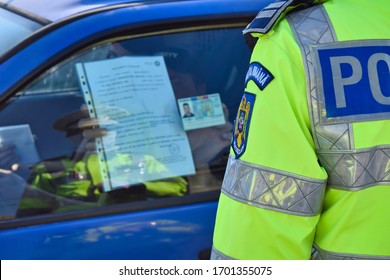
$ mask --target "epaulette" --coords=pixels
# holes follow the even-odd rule
[[[258,39],[251,36],[251,33],[256,33],[265,34],[269,32],[275,25],[289,13],[294,11],[304,9],[327,1],[329,0],[288,0],[280,1],[276,0],[267,6],[262,9],[252,21],[243,31],[244,36],[247,43],[252,50],[257,40]]]

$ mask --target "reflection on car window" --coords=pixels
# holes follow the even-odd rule
[[[2,54],[25,38],[36,30],[41,27],[41,25],[28,19],[21,16],[0,8],[0,33],[2,37],[0,45],[0,55]]]
[[[232,128],[232,121],[243,86],[243,74],[249,59],[249,52],[241,38],[241,28],[185,32],[109,42],[86,49],[49,69],[0,109],[0,178],[2,197],[8,197],[6,205],[0,214],[3,219],[92,208],[131,202],[183,196],[220,189],[229,151]],[[16,131],[23,130],[27,145],[11,140]],[[148,62],[165,68],[149,68]],[[11,182],[19,187],[10,188]],[[127,71],[117,67],[130,67]]]
[[[80,89],[80,85],[78,80],[75,66],[77,63],[107,59],[111,48],[110,44],[105,45],[101,45],[90,48],[87,50],[74,56],[67,60],[51,68],[37,79],[22,92],[18,93],[25,95],[53,93],[69,93],[74,92],[79,93]]]

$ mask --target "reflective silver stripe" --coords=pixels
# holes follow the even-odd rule
[[[333,152],[319,152],[318,155],[321,162],[328,174],[328,187],[347,190],[358,190],[370,187],[370,186],[383,184],[390,185],[390,146],[384,146],[382,147],[376,147],[368,149],[360,149],[356,151]]]
[[[328,183],[328,187],[349,190],[358,190],[377,185],[389,183],[389,152],[390,146],[375,147],[368,149],[363,149],[355,150],[351,123],[343,124],[320,124],[320,118],[325,115],[324,107],[318,95],[312,52],[311,46],[319,44],[338,42],[331,23],[325,10],[322,5],[318,5],[311,8],[294,13],[287,17],[292,30],[301,50],[307,78],[307,94],[312,133],[316,146],[317,153],[322,166],[325,168],[329,176]]]
[[[222,188],[222,193],[237,201],[253,206],[296,215],[307,216],[314,216],[320,213],[322,208],[322,203],[326,184],[326,180],[318,180],[253,164],[245,162],[230,155],[228,162]]]
[[[210,259],[213,260],[234,260],[234,258],[232,258],[226,255],[219,251],[213,246],[212,247],[211,255]]]
[[[313,249],[314,251],[312,257],[313,260],[390,260],[390,256],[380,256],[372,255],[352,254],[342,253],[326,251],[318,247],[318,245],[314,244]]]
[[[320,116],[324,115],[325,111],[320,111],[319,108],[324,108],[324,106],[318,106],[320,101],[318,97],[316,79],[310,46],[325,43],[336,42],[337,39],[331,23],[325,10],[321,4],[316,6],[293,13],[287,17],[289,23],[298,44],[301,50],[307,78],[306,84],[310,118],[313,135],[316,145],[317,150],[353,150],[353,141],[352,126],[349,124],[320,125]]]

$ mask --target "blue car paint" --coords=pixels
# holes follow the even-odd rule
[[[197,204],[146,211],[135,213],[128,213],[48,224],[0,231],[0,259],[6,259],[136,259],[198,259],[199,248],[207,249],[210,245],[216,210],[216,202],[206,202]]]
[[[0,259],[198,259],[200,251],[210,249],[217,204],[217,195],[212,201],[200,202],[172,207],[134,212],[125,212],[94,217],[81,217],[75,220],[41,223],[35,225],[10,227],[4,222],[0,231]],[[55,29],[56,23],[49,24],[40,36],[34,41],[30,38],[29,44],[22,43],[12,56],[7,56],[0,66],[0,96],[12,93],[35,76],[46,70],[62,58],[97,39],[111,29],[119,28],[125,25],[138,27],[151,26],[165,22],[178,22],[195,19],[216,19],[222,16],[237,17],[243,14],[254,16],[261,8],[271,1],[238,0],[240,1],[222,0],[190,1],[140,1],[139,5],[118,8],[111,10],[104,10],[69,21]],[[81,12],[91,8],[91,3],[103,6],[107,3],[121,3],[133,1],[42,1],[43,5],[39,5],[30,1],[9,1],[11,5],[19,6],[51,20],[55,20],[68,17],[74,12]],[[64,7],[63,13],[59,8]]]

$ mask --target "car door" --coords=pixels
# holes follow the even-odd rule
[[[0,225],[1,259],[208,259],[210,251],[217,201],[224,174],[235,115],[242,93],[244,77],[249,59],[249,51],[242,37],[242,30],[260,8],[259,4],[238,5],[234,10],[218,1],[208,4],[204,1],[181,1],[138,6],[128,5],[86,13],[52,25],[31,39],[18,50],[3,59],[0,71],[6,82],[1,82],[0,136],[4,138],[2,145],[12,152],[12,160],[2,160],[0,181],[5,208]],[[139,67],[139,72],[116,72],[118,67]],[[192,118],[185,118],[184,104],[194,111]],[[145,65],[149,62],[157,64],[160,70],[148,70]],[[85,135],[92,131],[103,133],[89,138]],[[118,92],[115,98],[103,99]],[[99,122],[87,125],[92,119]]]

